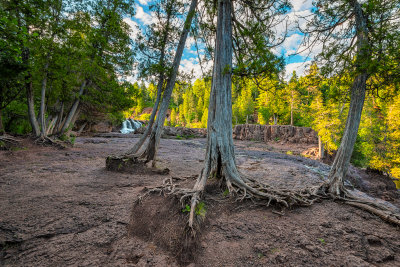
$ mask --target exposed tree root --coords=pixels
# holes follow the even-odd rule
[[[0,149],[3,149],[7,150],[12,148],[13,147],[18,147],[21,141],[22,140],[17,139],[12,136],[4,134],[5,135],[0,135]]]
[[[381,204],[378,200],[375,201],[355,195],[354,191],[346,189],[343,184],[338,182],[339,183],[324,183],[321,187],[320,194],[325,194],[331,198],[335,200],[340,200],[347,204],[361,209],[369,212],[372,214],[376,215],[386,222],[399,226],[400,226],[400,208],[395,208],[384,204],[383,199]],[[332,185],[334,187],[332,190]]]
[[[345,200],[345,203],[350,204],[348,205],[354,206],[369,212],[379,217],[383,220],[390,223],[400,226],[400,215],[393,212],[381,205],[376,205],[375,203],[369,202],[359,201]]]
[[[116,155],[111,155],[106,158],[106,166],[107,170],[112,171],[126,172],[133,173],[154,173],[166,175],[171,171],[167,168],[163,168],[157,167],[151,162],[147,162],[146,160],[136,156],[128,155],[114,156]]]
[[[221,187],[229,190],[231,196],[234,196],[236,201],[251,200],[255,205],[268,206],[275,204],[285,208],[289,208],[295,206],[309,206],[319,200],[328,199],[340,200],[349,205],[362,209],[378,216],[385,221],[395,225],[400,226],[400,215],[395,208],[357,196],[340,185],[341,196],[333,195],[329,189],[329,183],[324,183],[320,185],[301,189],[279,189],[251,178],[242,176],[244,177],[238,180],[231,177],[228,179],[221,179]],[[204,218],[197,215],[196,209],[203,196],[205,186],[200,186],[202,177],[200,176],[193,189],[184,188],[181,184],[182,180],[188,179],[186,178],[169,177],[164,180],[162,185],[150,188],[146,188],[146,192],[137,199],[136,204],[140,203],[146,197],[152,194],[172,195],[178,197],[182,206],[189,205],[190,207],[189,217],[186,231],[190,232],[194,236]]]
[[[13,145],[17,145],[22,141],[11,136],[4,134],[5,135],[0,135],[0,141]]]
[[[245,178],[246,182],[240,182],[240,180],[234,179],[224,179],[225,183],[221,183],[221,187],[229,190],[229,194],[234,197],[236,201],[240,201],[249,200],[253,201],[256,205],[269,206],[274,203],[286,208],[294,206],[309,206],[322,197],[318,194],[319,186],[299,190],[283,189],[278,189],[269,185],[250,178]],[[183,179],[173,177],[165,178],[162,185],[150,188],[146,188],[146,192],[137,199],[136,204],[140,203],[143,199],[152,194],[172,195],[178,197],[182,206],[189,205],[190,207],[188,225],[188,229],[191,229],[192,234],[196,235],[196,230],[204,218],[201,216],[197,216],[197,206],[201,201],[204,192],[205,186],[199,186],[201,179],[201,175],[193,189],[184,188],[179,181]]]
[[[64,141],[54,140],[46,136],[40,136],[34,140],[34,143],[37,145],[49,146],[53,146],[59,149],[64,149],[67,147],[68,143]],[[71,145],[70,143],[69,145]]]

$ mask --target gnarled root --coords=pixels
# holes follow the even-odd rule
[[[333,199],[342,201],[347,204],[361,209],[369,212],[379,217],[383,220],[389,223],[400,226],[400,209],[395,207],[389,203],[382,200],[374,199],[365,195],[365,197],[357,195],[363,194],[360,192],[357,194],[357,190],[347,190],[340,180],[335,181],[334,179],[333,181],[322,184],[319,190],[319,194],[327,196]]]
[[[0,149],[9,149],[13,147],[18,147],[21,141],[22,140],[17,139],[12,136],[11,136],[4,134],[5,135],[0,135]]]
[[[67,143],[65,142],[54,140],[46,136],[40,136],[34,140],[34,143],[37,145],[49,146],[53,146],[59,149],[65,149]]]
[[[361,200],[356,201],[354,200],[345,200],[345,204],[346,203],[352,206],[357,207],[378,216],[379,217],[383,220],[390,223],[395,225],[400,226],[400,214],[396,213],[393,211],[387,208],[382,205],[378,205],[375,203],[370,202]]]
[[[12,136],[11,136],[4,134],[5,135],[0,135],[0,141],[1,141],[8,144],[13,145],[17,145],[22,141],[18,139],[17,139]]]
[[[321,198],[318,193],[319,187],[315,187],[298,190],[283,189],[279,189],[251,178],[231,175],[227,174],[221,180],[221,187],[229,190],[229,194],[235,197],[237,201],[251,200],[258,205],[268,206],[274,203],[284,207],[299,206],[309,206]],[[138,203],[145,197],[152,193],[157,193],[169,195],[174,195],[180,198],[181,206],[189,205],[190,209],[188,223],[188,228],[193,230],[192,233],[194,236],[196,227],[205,218],[198,216],[197,207],[200,202],[206,185],[207,177],[203,171],[198,178],[193,189],[182,188],[179,183],[174,183],[174,178],[169,178],[165,179],[163,185],[158,187],[148,188],[146,193],[138,199]]]

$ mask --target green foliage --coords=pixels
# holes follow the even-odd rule
[[[186,204],[184,208],[182,210],[183,213],[190,212],[191,208],[190,206]]]
[[[204,202],[200,202],[196,205],[195,214],[198,216],[202,218],[204,218],[206,214],[206,206]]]
[[[223,192],[223,196],[226,197],[229,195],[229,190],[227,189]]]
[[[69,110],[78,97],[85,108],[85,119],[93,120],[100,115],[103,120],[105,116],[110,116],[112,120],[120,120],[122,112],[135,104],[132,99],[137,92],[136,87],[124,81],[133,71],[133,51],[131,47],[130,30],[124,19],[133,15],[134,11],[133,1],[129,0],[115,1],[106,0],[94,1],[76,1],[68,2],[59,0],[41,1],[1,1],[0,9],[0,108],[3,112],[6,130],[15,133],[25,133],[30,130],[26,127],[27,115],[25,88],[32,86],[34,104],[37,108],[41,102],[40,91],[44,88],[45,94],[46,118],[54,118],[64,106],[64,117],[68,114]],[[15,105],[20,106],[25,105],[24,113],[16,112]],[[78,93],[84,81],[87,81],[82,94]],[[17,119],[19,123],[13,123]]]
[[[151,114],[147,113],[143,113],[145,114],[142,114],[138,117],[137,118],[138,120],[149,121],[151,116]]]
[[[204,202],[202,201],[196,205],[195,211],[195,215],[200,217],[200,218],[204,219],[204,218],[206,214],[206,206]],[[187,203],[183,209],[182,208],[182,213],[189,213],[191,210],[191,208]]]

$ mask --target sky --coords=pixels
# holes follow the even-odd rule
[[[302,76],[314,57],[321,49],[321,47],[316,47],[311,51],[305,51],[295,55],[290,55],[298,51],[303,50],[301,46],[303,35],[294,29],[295,22],[298,15],[303,16],[311,14],[312,0],[291,0],[292,10],[286,15],[291,28],[284,43],[273,50],[274,54],[285,57],[286,69],[284,79],[289,80],[294,70],[298,76]],[[135,38],[138,30],[137,26],[141,28],[152,23],[154,17],[149,10],[149,4],[151,4],[152,0],[138,0],[136,3],[136,13],[134,17],[130,18],[125,18],[124,21],[131,26],[131,37]],[[188,37],[187,43],[181,63],[180,71],[181,70],[187,73],[193,72],[195,78],[201,78],[202,73],[197,56],[193,38]],[[275,31],[279,33],[284,31],[284,25],[278,25]],[[306,22],[303,20],[299,21],[300,26],[304,26]],[[211,67],[211,62],[209,62],[207,67]]]

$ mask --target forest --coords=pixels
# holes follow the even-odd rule
[[[124,118],[135,117],[142,120],[149,120],[149,115],[141,114],[143,108],[154,106],[157,96],[157,85],[152,81],[162,64],[155,59],[163,48],[157,47],[160,35],[164,29],[149,28],[137,36],[132,36],[131,28],[124,19],[134,14],[134,1],[32,1],[6,1],[2,4],[1,15],[1,84],[0,131],[15,134],[26,134],[33,132],[35,136],[56,136],[67,139],[77,119],[88,121],[107,120],[118,126]],[[282,72],[254,75],[234,75],[232,83],[232,125],[244,123],[305,126],[315,129],[323,141],[329,154],[338,149],[343,132],[350,103],[349,89],[352,82],[350,68],[335,74],[325,65],[319,65],[315,61],[300,78],[294,71],[288,81],[283,80]],[[351,163],[357,166],[379,170],[396,179],[400,179],[400,123],[398,119],[400,108],[398,73],[398,39],[396,31],[391,31],[382,21],[373,36],[379,50],[379,63],[374,63],[374,72],[367,82],[367,94]],[[170,117],[165,125],[207,129],[207,123],[211,77],[204,72],[203,76],[195,80],[189,75],[182,75],[174,86],[169,107]],[[164,46],[174,47],[173,39],[179,30],[179,24],[171,25]],[[153,6],[160,22],[165,14],[166,2]],[[134,71],[140,71],[141,83],[127,81]],[[178,7],[170,12],[171,19],[180,16]],[[202,26],[204,32],[209,29],[199,21],[193,27]],[[191,35],[205,38],[203,33],[197,33],[192,29]],[[339,53],[333,44],[329,53]],[[394,23],[390,29],[396,28]],[[391,51],[383,51],[383,47]],[[142,81],[150,81],[147,85]]]
[[[329,229],[303,239],[324,248],[327,238],[335,239],[327,249],[308,249],[309,243],[298,245],[307,251],[306,266],[335,265],[360,266],[364,263],[393,265],[399,258],[398,229],[400,222],[400,0],[317,0],[313,1],[265,0],[6,0],[0,2],[0,152],[1,190],[9,192],[0,211],[8,215],[0,223],[0,263],[15,266],[34,263],[36,259],[17,252],[27,250],[25,245],[38,239],[45,254],[52,250],[43,240],[84,233],[98,227],[103,234],[99,237],[92,232],[88,242],[104,241],[89,258],[102,261],[86,265],[118,265],[123,258],[123,265],[154,260],[149,266],[184,266],[194,263],[204,266],[225,265],[218,261],[218,252],[206,259],[199,257],[214,240],[206,233],[231,226],[235,222],[229,215],[240,217],[252,227],[240,245],[253,251],[248,256],[246,248],[236,257],[223,256],[229,266],[254,266],[254,259],[262,266],[285,266],[279,264],[300,264],[301,254],[289,255],[293,247],[281,244],[282,255],[273,248],[277,243],[253,246],[248,240],[260,233],[253,229],[265,217],[274,225],[272,214],[299,220],[303,228],[310,229],[304,214],[315,209],[315,221],[325,227],[319,216],[331,208]],[[290,148],[304,150],[305,144],[285,144],[277,139],[269,144],[233,140],[233,126],[242,125],[284,125],[312,128],[326,152],[325,162],[292,155]],[[103,123],[117,130],[127,118],[141,121],[144,125],[139,134],[110,133],[101,135],[86,130],[88,126]],[[165,126],[206,130],[206,138],[198,140],[179,136],[174,141],[163,137]],[[363,239],[340,238],[334,233],[353,224],[366,233],[357,232]],[[329,250],[339,254],[362,243],[365,255],[352,254],[332,261],[328,258]],[[295,50],[289,51],[283,46],[294,37],[300,38]],[[41,259],[43,265],[66,264],[65,259]],[[148,241],[161,249],[160,257],[153,256]],[[293,229],[289,226],[281,238],[286,245]],[[368,239],[376,228],[380,228],[379,241]],[[71,249],[64,239],[56,247],[61,250]],[[132,247],[146,252],[128,252],[120,247]],[[235,248],[229,235],[224,232],[230,250]],[[98,252],[102,246],[118,254]],[[37,207],[27,204],[30,197],[39,203]],[[66,198],[50,206],[49,199]],[[33,220],[39,214],[43,215],[43,223]],[[334,242],[343,243],[343,250],[334,247]],[[188,67],[188,62],[195,62],[196,71]],[[351,214],[348,220],[334,214]],[[378,242],[383,250],[371,251]],[[227,214],[227,221],[221,222],[220,214]],[[214,229],[212,220],[223,225]],[[250,221],[249,211],[255,214],[254,221]],[[10,212],[23,206],[26,211]],[[79,252],[75,251],[74,261],[78,262]],[[298,66],[289,73],[289,64]],[[162,233],[163,222],[169,230]],[[74,217],[62,219],[68,212]],[[66,191],[60,194],[57,184]],[[271,227],[265,234],[273,236]],[[298,214],[304,207],[311,210]],[[395,232],[390,238],[383,233]],[[40,209],[50,210],[44,216]]]

